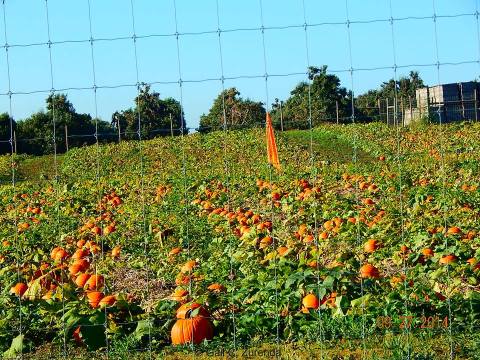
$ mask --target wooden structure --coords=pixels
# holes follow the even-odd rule
[[[476,82],[463,82],[461,83],[453,83],[421,88],[416,91],[415,107],[408,111],[402,112],[402,116],[404,124],[408,124],[417,119],[428,117],[433,121],[445,123],[448,122],[469,120],[478,121],[478,113],[479,107],[478,98],[480,90],[480,84]]]

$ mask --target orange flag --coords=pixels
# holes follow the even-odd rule
[[[271,120],[270,114],[268,111],[266,114],[266,132],[267,146],[268,162],[277,169],[279,170],[280,169],[280,165],[278,157],[278,153],[274,135],[274,132]]]

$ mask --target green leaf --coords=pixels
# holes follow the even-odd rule
[[[38,278],[30,284],[27,290],[24,295],[24,296],[30,300],[34,300],[35,298],[40,296],[42,289],[40,282],[40,278]]]
[[[22,333],[21,335],[19,335],[13,339],[10,348],[6,351],[4,353],[4,358],[14,358],[18,356],[18,355],[22,353],[23,346],[24,336]]]
[[[190,312],[190,318],[193,318],[198,316],[200,311],[200,307],[198,308],[196,308]]]
[[[295,273],[290,275],[289,275],[286,281],[285,282],[285,288],[288,289],[291,285],[299,280],[304,278],[303,274],[301,273]]]
[[[149,320],[142,320],[137,323],[137,326],[135,330],[132,335],[137,341],[141,341],[142,337],[149,334],[150,332],[151,327],[150,322]]]
[[[68,329],[72,328],[82,319],[80,315],[78,314],[78,310],[75,308],[73,308],[65,313],[63,319],[65,326]]]
[[[323,286],[327,289],[333,289],[334,277],[330,276],[327,276],[323,282]]]
[[[371,294],[367,294],[359,298],[352,300],[351,303],[352,308],[361,307],[362,307],[362,303],[365,308],[368,304],[371,296]]]

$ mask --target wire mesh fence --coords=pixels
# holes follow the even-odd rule
[[[1,239],[0,252],[0,350],[5,358],[207,358],[429,358],[468,359],[477,356],[480,314],[479,275],[479,191],[478,85],[475,79],[480,65],[480,42],[478,1],[457,6],[434,0],[421,10],[387,0],[377,3],[290,1],[253,0],[231,5],[213,0],[197,8],[183,0],[155,2],[131,0],[105,4],[89,0],[67,5],[55,0],[36,1],[32,8],[43,12],[23,30],[16,1],[2,0],[4,64],[0,89],[0,150]],[[282,167],[268,162],[264,131],[271,114]],[[468,22],[469,44],[461,50],[444,38],[452,22],[459,28]],[[433,51],[430,56],[417,56],[405,47],[405,38],[425,34]],[[242,99],[236,87],[244,84],[253,98]],[[385,77],[376,86],[363,85],[378,76]],[[429,84],[418,77],[422,70],[429,71]],[[103,17],[106,10],[119,18],[112,22]],[[42,106],[46,96],[46,110],[24,115]],[[78,99],[80,114],[68,99]],[[373,45],[378,53],[363,55]]]

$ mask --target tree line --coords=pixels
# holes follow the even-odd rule
[[[10,118],[7,113],[0,114],[0,155],[12,152],[11,136],[19,140],[14,143],[16,152],[37,155],[52,153],[54,149],[59,153],[65,152],[69,148],[93,144],[98,141],[102,143],[124,140],[151,139],[158,136],[177,136],[188,132],[183,111],[180,102],[173,98],[161,98],[159,93],[152,90],[148,84],[141,84],[138,94],[134,99],[134,106],[124,110],[114,112],[109,121],[94,118],[89,114],[78,113],[65,94],[50,94],[46,100],[46,109],[35,113],[25,119],[17,121]],[[363,122],[373,121],[375,114],[370,109],[375,107],[378,99],[401,97],[415,97],[415,91],[425,85],[417,72],[410,72],[409,77],[403,77],[396,81],[391,79],[381,85],[379,89],[370,91],[354,98],[354,105],[352,109],[352,92],[341,86],[340,80],[336,75],[328,73],[327,66],[308,68],[308,81],[301,82],[290,92],[290,96],[284,101],[276,100],[271,106],[272,122],[276,128],[289,129],[304,129],[310,127],[310,118],[313,126],[338,119],[342,122],[350,122],[350,116],[354,110],[356,121]],[[214,101],[208,113],[201,115],[198,131],[204,133],[224,129],[240,129],[264,125],[266,110],[264,103],[241,97],[240,93],[234,86],[221,92]]]

